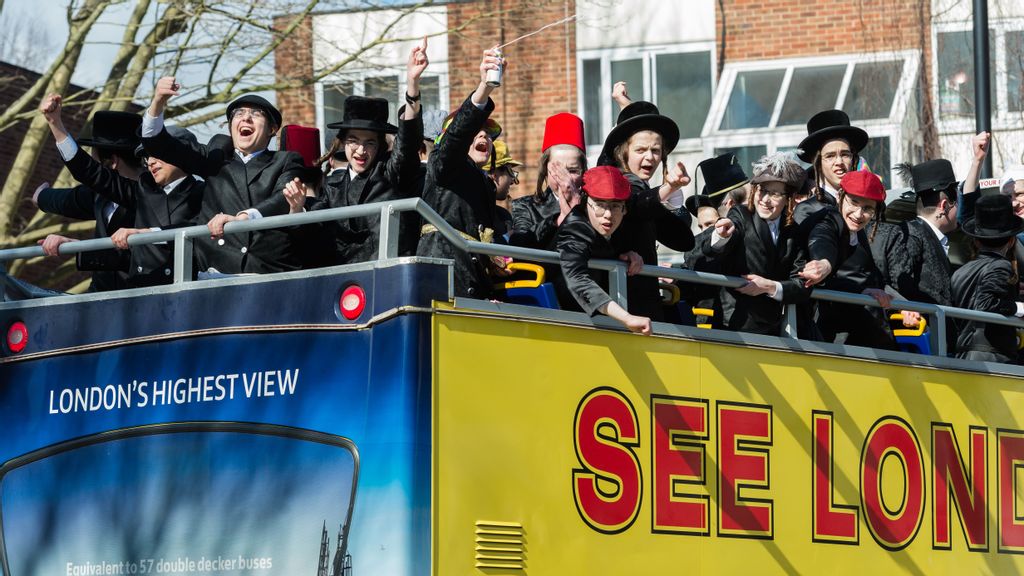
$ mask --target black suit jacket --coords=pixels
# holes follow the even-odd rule
[[[785,214],[781,218],[778,241],[774,242],[767,222],[744,206],[734,206],[727,215],[736,228],[725,244],[717,248],[711,245],[711,234],[702,235],[702,250],[705,255],[720,262],[722,274],[738,276],[753,274],[782,283],[782,298],[781,303],[766,295],[746,296],[731,289],[727,290],[728,298],[723,297],[723,307],[724,323],[729,329],[777,336],[781,333],[783,305],[807,301],[810,293],[797,274],[805,258],[796,225],[784,226]]]
[[[150,154],[205,180],[206,184],[198,223],[205,223],[218,213],[233,215],[254,207],[265,217],[289,213],[289,206],[283,194],[284,184],[301,175],[303,167],[301,156],[294,152],[265,150],[245,163],[235,154],[225,158],[223,149],[197,144],[187,144],[172,138],[165,129],[155,136],[143,139],[144,146]],[[225,235],[220,242],[204,237],[195,239],[199,270],[212,267],[223,273],[264,273],[298,269],[299,261],[291,230],[275,229],[239,234]]]
[[[670,211],[661,204],[657,189],[650,187],[636,175],[627,173],[626,177],[631,185],[631,197],[627,212],[620,227],[613,236],[613,240],[621,252],[633,251],[640,255],[646,265],[658,265],[657,246],[659,242],[674,250],[685,252],[692,249],[695,244],[690,225],[689,213],[685,211]],[[638,275],[627,278],[627,294],[630,313],[649,317],[658,322],[664,317],[658,278]]]
[[[200,211],[203,199],[204,183],[187,176],[169,195],[158,185],[148,171],[144,172],[138,181],[125,178],[96,161],[80,149],[66,165],[73,176],[79,181],[93,189],[97,194],[134,212],[135,216],[134,226],[141,228],[158,228],[167,229],[191,225]],[[130,250],[129,285],[134,287],[167,284],[172,281],[173,259],[173,243],[132,246]]]
[[[95,220],[95,238],[108,237],[122,227],[132,227],[134,223],[134,212],[122,205],[118,205],[108,221],[105,215],[106,209],[111,203],[87,186],[81,185],[70,189],[60,189],[48,188],[40,192],[37,201],[41,211],[78,220]],[[76,264],[79,270],[93,271],[89,291],[105,291],[127,288],[128,270],[130,257],[127,252],[110,249],[76,254]]]
[[[427,172],[422,197],[428,205],[457,230],[475,239],[480,239],[481,231],[487,229],[494,231],[496,227],[495,184],[488,175],[473,163],[467,154],[474,140],[494,108],[494,103],[489,99],[484,109],[479,109],[468,97],[458,110],[440,142],[428,159]],[[456,296],[469,296],[475,298],[485,298],[491,293],[491,283],[483,258],[459,251],[438,232],[420,235],[416,252],[420,256],[452,259],[454,263],[454,292]]]
[[[418,186],[422,169],[418,154],[423,132],[422,118],[419,114],[414,120],[399,120],[399,129],[393,150],[380,152],[381,156],[368,172],[358,176],[354,183],[350,178],[348,169],[340,172],[339,177],[326,180],[320,196],[310,209],[314,210],[351,206],[418,196],[421,190]],[[336,249],[332,262],[340,264],[373,260],[378,256],[380,222],[379,214],[336,222],[325,223],[322,227],[327,236],[326,241]],[[419,220],[416,214],[407,212],[400,218],[399,256],[414,255],[419,235]]]
[[[982,251],[977,257],[957,270],[952,276],[952,290],[953,306],[1011,316],[1016,313],[1017,282],[1011,282],[1015,277],[1012,264],[1008,259],[994,252]],[[1000,362],[1014,362],[1017,357],[1017,343],[1016,330],[1010,326],[955,320],[958,332],[956,353],[958,357],[976,360],[992,360]]]
[[[570,296],[586,314],[594,315],[603,306],[612,300],[607,291],[607,272],[589,269],[587,264],[590,259],[615,259],[619,253],[610,241],[599,234],[590,224],[585,205],[581,204],[573,208],[556,232],[556,245],[559,253],[562,275],[556,286],[560,293],[560,301],[566,309],[577,309],[565,296]]]

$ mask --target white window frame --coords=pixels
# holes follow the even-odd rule
[[[904,121],[908,113],[908,106],[913,102],[913,91],[916,86],[921,54],[915,50],[840,55],[726,63],[702,133],[703,150],[705,157],[710,157],[718,149],[765,145],[769,155],[781,148],[795,147],[807,136],[806,125],[776,126],[787,95],[794,68],[842,65],[847,67],[834,107],[838,108],[845,100],[856,64],[900,60],[904,62],[903,72],[899,80],[888,118],[856,121],[856,125],[866,130],[871,138],[886,137],[890,138],[890,161],[887,167],[890,182],[894,182],[891,166],[899,162],[903,154]],[[768,127],[736,129],[721,131],[716,128],[721,124],[738,74],[742,72],[784,69],[784,77],[779,89],[771,119]],[[871,166],[877,173],[881,167]]]
[[[661,54],[672,54],[708,52],[710,57],[710,73],[712,104],[718,82],[716,71],[717,54],[715,42],[705,41],[658,45],[599,49],[581,50],[576,53],[577,82],[580,87],[577,91],[577,110],[586,123],[585,97],[583,85],[583,61],[597,59],[601,61],[600,98],[600,111],[601,141],[610,132],[614,125],[614,119],[618,112],[612,109],[611,91],[614,83],[610,70],[612,61],[635,59],[642,59],[644,83],[642,87],[628,87],[631,100],[645,100],[658,104],[653,95],[657,80],[657,69],[654,59]],[[696,151],[701,149],[701,137],[680,139],[674,152]],[[602,145],[588,145],[587,152],[588,157],[596,158],[601,151]]]
[[[988,26],[993,32],[989,42],[989,50],[995,54],[996,78],[996,86],[989,87],[997,93],[993,107],[991,120],[993,130],[1024,129],[1024,111],[1012,112],[1008,110],[1008,70],[1006,64],[1006,32],[1024,32],[1024,24],[1020,18],[1013,19],[990,20]],[[973,133],[975,129],[975,118],[969,117],[943,118],[940,108],[938,54],[938,37],[939,33],[958,32],[973,32],[973,25],[968,21],[958,23],[937,23],[932,26],[931,37],[933,55],[931,65],[933,82],[929,92],[935,105],[935,114],[940,134],[959,133]]]
[[[403,65],[402,69],[379,68],[370,70],[356,70],[333,74],[325,77],[315,84],[315,97],[316,123],[322,134],[327,134],[329,130],[326,126],[324,95],[325,87],[345,82],[353,82],[353,95],[365,96],[365,89],[366,81],[373,78],[390,77],[398,76],[398,91],[397,96],[400,107],[404,102],[404,95],[407,85],[407,73]],[[448,63],[435,64],[431,62],[431,67],[421,79],[432,78],[438,78],[438,95],[439,101],[443,107],[447,107],[449,102]],[[390,123],[397,125],[398,118],[389,118]]]

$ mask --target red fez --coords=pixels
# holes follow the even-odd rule
[[[584,125],[582,119],[572,113],[559,113],[547,118],[543,140],[542,153],[556,145],[566,144],[574,146],[585,152]]]
[[[281,146],[284,150],[296,152],[302,156],[305,167],[314,167],[321,154],[319,129],[297,125],[286,125],[281,132]]]
[[[583,176],[583,188],[589,197],[597,200],[616,201],[628,200],[631,194],[631,187],[628,181],[618,168],[611,166],[599,166],[586,171]]]
[[[847,173],[841,178],[840,186],[843,191],[848,194],[879,202],[885,202],[885,189],[879,177],[867,171],[852,171]]]

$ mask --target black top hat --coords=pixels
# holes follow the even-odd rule
[[[697,168],[701,173],[705,183],[700,194],[713,198],[724,194],[749,182],[749,178],[745,174],[734,153],[727,152],[715,157],[706,159],[699,163]]]
[[[661,115],[658,109],[654,104],[644,101],[635,101],[620,111],[615,126],[607,136],[598,160],[598,165],[612,165],[616,164],[613,154],[616,147],[627,140],[635,133],[646,130],[654,131],[662,136],[663,153],[662,157],[666,158],[678,143],[680,134],[678,126],[671,118]]]
[[[263,97],[253,94],[249,94],[240,97],[230,103],[227,108],[226,115],[229,123],[234,110],[244,105],[261,109],[268,114],[273,124],[278,127],[282,126],[282,115],[279,110]]]
[[[962,227],[964,233],[975,238],[996,240],[1011,237],[1024,230],[1024,220],[1014,214],[1010,197],[1001,194],[983,196],[978,199],[975,208],[975,216],[967,220]]]
[[[399,129],[388,122],[389,110],[389,104],[387,100],[382,98],[370,98],[359,96],[350,96],[345,99],[343,121],[331,123],[326,127],[342,131],[348,129],[359,129],[394,134]]]
[[[171,137],[181,142],[188,144],[196,144],[197,140],[196,136],[186,128],[175,125],[166,126],[166,130]],[[135,157],[144,157],[146,154],[143,144],[140,143],[135,149]],[[227,137],[230,143],[230,137],[224,136],[226,139]]]
[[[799,158],[805,162],[812,163],[815,156],[825,143],[831,140],[841,139],[847,141],[854,153],[859,153],[866,145],[868,141],[868,134],[862,129],[851,125],[848,115],[840,110],[827,110],[815,114],[807,123],[808,136],[799,144]]]
[[[142,119],[140,115],[128,112],[112,111],[97,111],[92,120],[92,132],[91,137],[85,137],[78,140],[79,145],[133,152],[140,142],[139,132],[141,127]]]

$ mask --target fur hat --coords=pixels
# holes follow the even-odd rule
[[[796,156],[791,152],[777,152],[765,156],[754,162],[752,166],[755,176],[750,180],[751,184],[759,184],[767,182],[780,182],[785,185],[786,193],[793,194],[799,192],[807,178],[807,173],[797,161]]]

